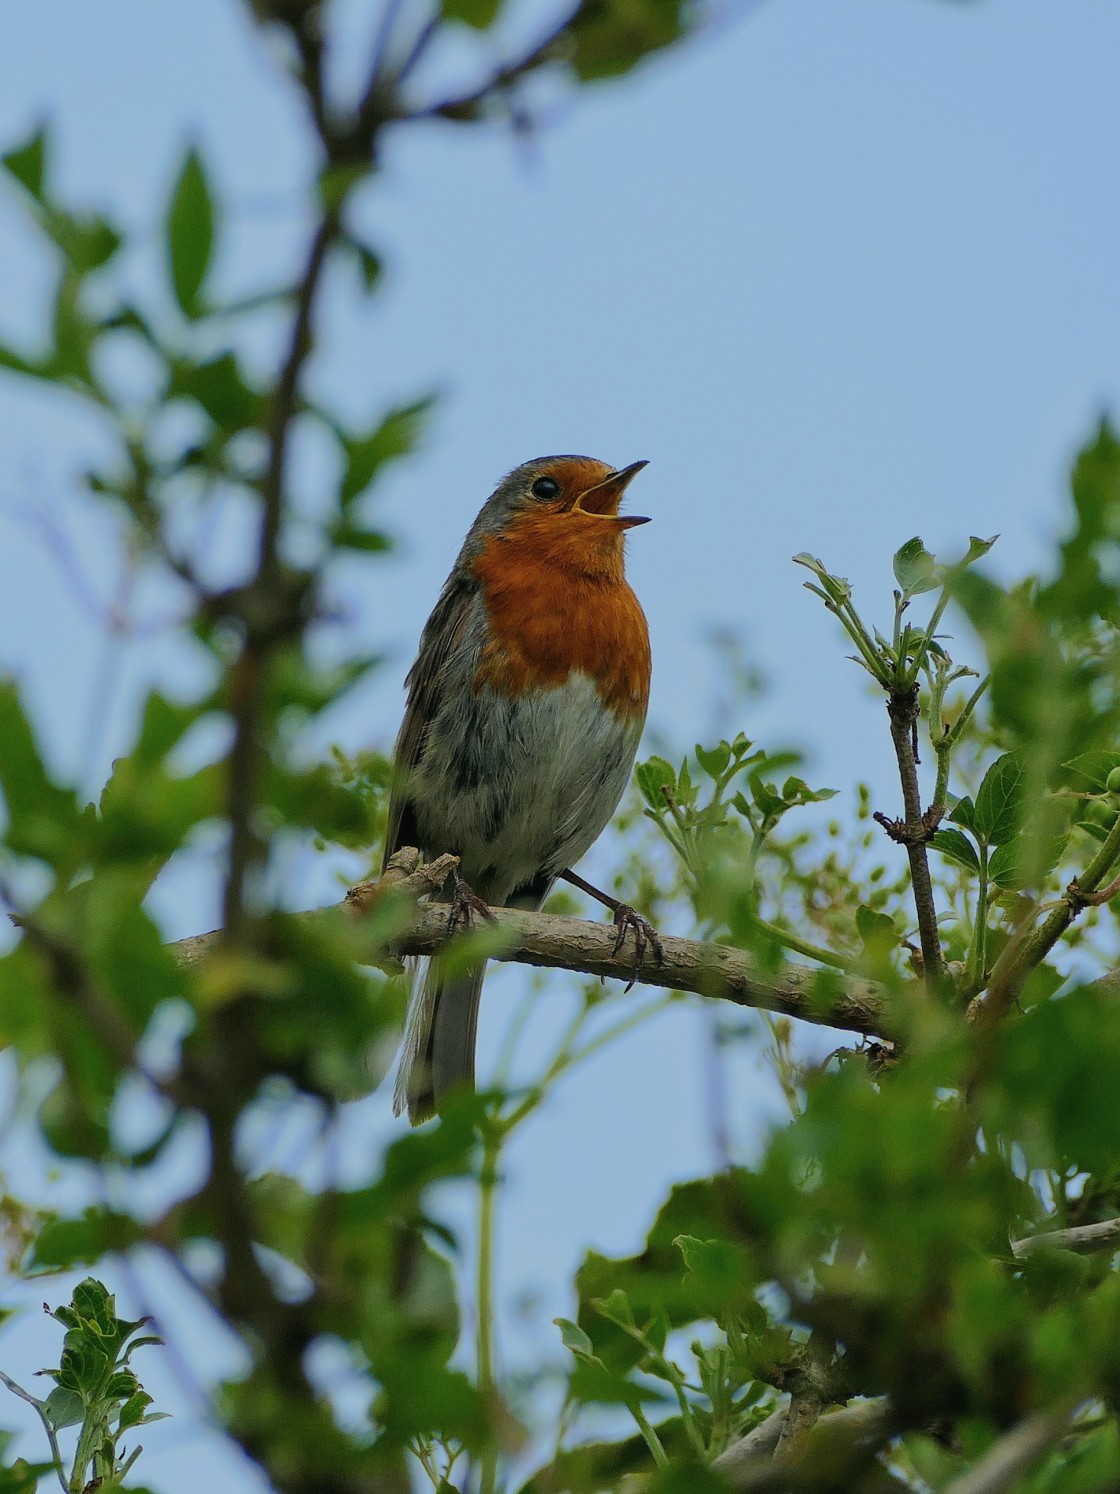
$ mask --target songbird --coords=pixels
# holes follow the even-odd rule
[[[655,931],[629,907],[590,887],[570,871],[609,823],[628,782],[649,704],[651,657],[646,617],[624,574],[624,535],[648,519],[618,513],[623,494],[645,461],[617,469],[592,458],[564,455],[530,460],[507,475],[481,508],[422,633],[418,655],[406,679],[407,705],[395,749],[395,781],[390,801],[385,859],[404,845],[417,846],[428,860],[450,851],[461,859],[450,890],[454,919],[475,905],[537,910],[561,875],[613,908],[620,940],[632,930],[640,963],[646,942],[661,950]],[[393,1109],[417,1124],[432,1115],[454,1088],[473,1085],[476,1026],[485,962],[445,979],[435,959],[412,993],[397,1076]]]

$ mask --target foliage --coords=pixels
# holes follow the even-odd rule
[[[118,1487],[143,1450],[139,1444],[127,1453],[122,1440],[141,1426],[163,1419],[166,1413],[151,1411],[152,1397],[145,1392],[131,1366],[131,1356],[138,1348],[162,1343],[158,1336],[142,1333],[148,1320],[128,1321],[117,1318],[114,1299],[95,1279],[89,1278],[77,1284],[70,1304],[46,1312],[66,1329],[59,1367],[39,1372],[56,1382],[46,1399],[39,1399],[4,1376],[7,1387],[34,1407],[47,1434],[52,1454],[51,1468],[66,1494],[80,1494],[85,1489]],[[77,1426],[76,1445],[69,1477],[65,1474],[57,1433]],[[19,1464],[11,1471],[18,1477]]]
[[[270,1103],[304,1104],[331,1138],[345,1104],[382,1081],[400,1028],[401,990],[368,961],[371,942],[389,946],[399,911],[386,902],[368,920],[300,920],[270,895],[279,854],[293,841],[371,850],[379,838],[390,769],[380,756],[312,763],[307,732],[375,663],[362,657],[324,668],[311,644],[335,560],[391,548],[371,501],[383,472],[422,440],[431,399],[395,390],[368,425],[351,426],[317,396],[307,372],[326,267],[357,268],[357,294],[380,293],[380,256],[350,226],[355,194],[374,184],[382,135],[420,120],[524,122],[541,68],[569,87],[622,74],[696,29],[700,12],[675,0],[583,0],[534,46],[494,67],[500,5],[454,0],[413,33],[391,6],[366,88],[352,102],[332,97],[324,57],[330,17],[316,0],[254,0],[259,28],[283,40],[319,149],[304,270],[293,284],[228,301],[217,270],[228,208],[200,151],[184,151],[162,219],[163,290],[139,297],[122,271],[122,230],[59,197],[46,130],[9,149],[2,163],[54,266],[52,306],[36,346],[0,346],[0,368],[82,402],[102,424],[114,455],[86,478],[86,500],[114,512],[138,566],[177,585],[208,677],[193,698],[153,692],[95,807],[51,773],[18,685],[0,686],[0,892],[20,930],[0,964],[0,1032],[38,1104],[34,1122],[54,1158],[116,1182],[161,1174],[174,1143],[201,1131],[205,1161],[197,1187],[148,1216],[108,1191],[82,1210],[38,1215],[6,1199],[4,1233],[24,1275],[58,1272],[143,1250],[158,1254],[233,1335],[245,1356],[236,1377],[213,1389],[213,1415],[278,1490],[403,1491],[416,1474],[445,1491],[650,1489],[947,1487],[967,1469],[980,1478],[1032,1431],[1030,1490],[1106,1490],[1116,1481],[1119,1294],[1112,1237],[1089,1228],[1120,1215],[1120,1041],[1112,902],[1120,845],[1117,535],[1120,531],[1120,441],[1104,422],[1074,467],[1070,525],[1048,573],[1001,586],[985,562],[993,541],[974,539],[944,562],[913,537],[894,556],[893,614],[883,632],[867,621],[848,582],[814,556],[796,557],[885,700],[902,808],[865,787],[843,811],[799,776],[796,756],[735,735],[676,760],[648,758],[619,820],[620,891],[654,918],[680,910],[700,940],[745,951],[774,990],[808,961],[822,997],[873,991],[883,1031],[810,1064],[797,1057],[789,1020],[765,1019],[791,1118],[716,1174],[674,1187],[634,1257],[588,1256],[575,1282],[577,1307],[557,1325],[565,1405],[546,1437],[538,1398],[499,1376],[493,1342],[493,1228],[507,1143],[573,1066],[658,1013],[672,994],[613,995],[590,981],[535,1083],[461,1100],[434,1125],[371,1151],[366,1176],[343,1180],[255,1166],[245,1134]],[[80,1425],[71,1490],[119,1480],[131,1464],[120,1437],[154,1418],[127,1362],[141,1325],[119,1320],[106,1288],[90,1277],[54,1315],[67,1339],[46,1401],[25,1393],[51,1434]],[[223,934],[192,960],[165,946],[146,899],[156,877],[220,830]],[[469,1179],[479,1202],[473,1357],[460,1344],[461,1245],[438,1221],[431,1194],[449,1179]],[[212,576],[200,535],[214,507],[242,505],[257,517],[257,544],[236,581]],[[421,95],[418,63],[447,40],[478,44],[479,84],[454,97]],[[295,430],[323,432],[336,459],[329,490],[301,507],[288,472]],[[366,1414],[348,1417],[309,1366],[333,1346],[365,1389]],[[124,344],[155,370],[143,396],[116,391],[106,351]],[[0,1489],[29,1489],[62,1463],[26,1464],[0,1440]],[[272,376],[259,373],[246,348],[264,322],[287,334]],[[968,659],[951,659],[940,625],[953,608],[973,626]],[[721,1015],[717,1061],[767,1028]],[[141,1094],[151,1125],[140,1145],[122,1123]],[[505,1081],[533,998],[529,991],[498,1070]],[[225,726],[220,753],[196,750],[214,724]]]

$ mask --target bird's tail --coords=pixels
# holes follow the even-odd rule
[[[485,968],[484,961],[450,980],[443,977],[437,960],[432,960],[414,986],[409,1006],[394,1092],[394,1114],[406,1112],[411,1123],[416,1126],[436,1113],[450,1091],[461,1086],[474,1087],[475,1047],[478,1009]]]

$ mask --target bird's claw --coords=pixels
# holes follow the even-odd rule
[[[449,939],[461,930],[468,931],[474,926],[476,915],[492,923],[496,921],[494,915],[489,906],[469,885],[456,870],[452,873],[453,884],[447,923],[447,938]]]
[[[659,934],[650,922],[629,905],[619,904],[614,911],[614,924],[616,932],[612,952],[616,957],[624,945],[628,931],[634,935],[635,955],[630,977],[623,991],[628,993],[636,982],[641,971],[647,949],[651,950],[659,967],[664,961],[664,950]]]

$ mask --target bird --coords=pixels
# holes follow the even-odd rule
[[[422,633],[417,656],[406,678],[406,709],[395,745],[384,860],[405,846],[417,847],[428,861],[449,852],[460,859],[451,879],[449,928],[493,906],[538,910],[558,877],[564,877],[614,910],[618,943],[634,932],[637,970],[648,946],[661,955],[658,935],[635,910],[586,883],[571,870],[609,823],[629,780],[648,709],[652,656],[646,617],[624,574],[625,535],[649,519],[619,512],[623,495],[646,461],[619,468],[586,456],[561,455],[530,459],[506,475],[480,509]],[[473,1089],[476,1027],[485,960],[445,979],[436,959],[413,987],[403,1034],[393,1105],[416,1126],[436,1113],[453,1091]]]

